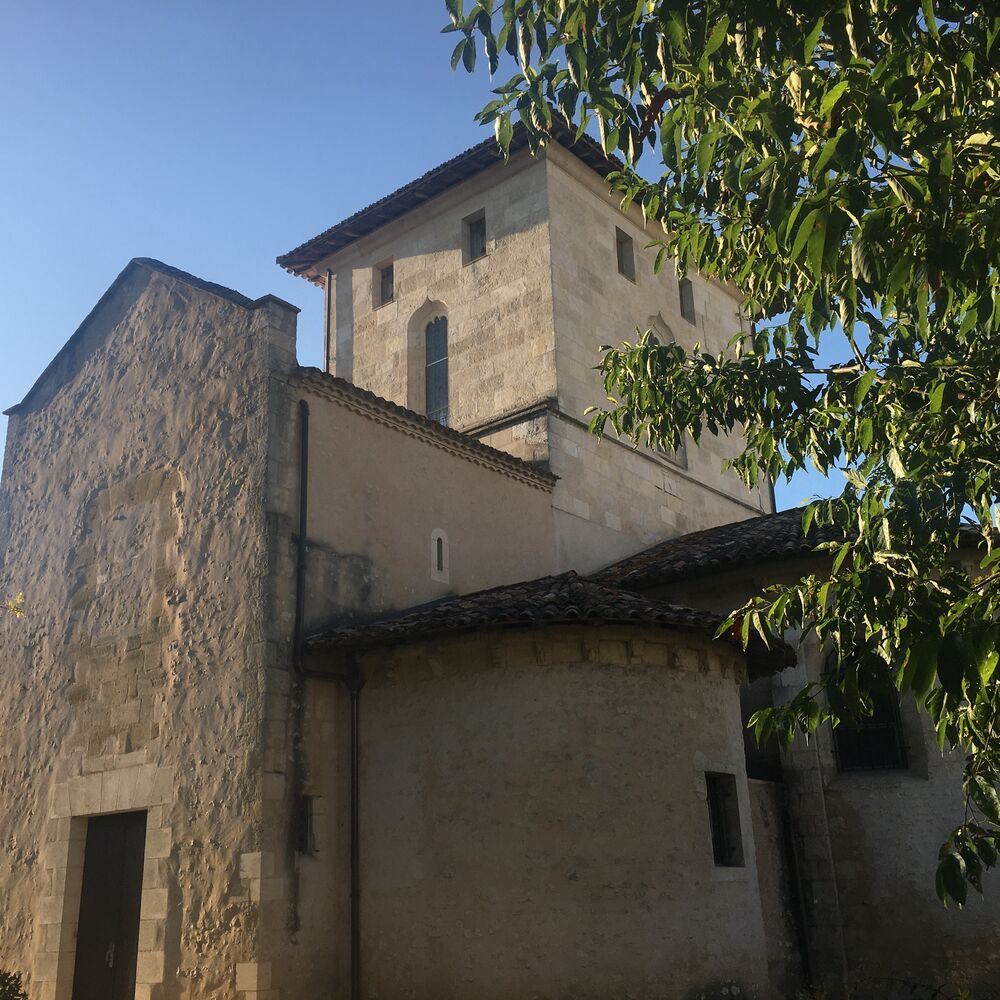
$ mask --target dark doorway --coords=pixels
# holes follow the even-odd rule
[[[88,823],[73,988],[73,1000],[134,1000],[146,824],[146,812],[136,812],[90,818]]]

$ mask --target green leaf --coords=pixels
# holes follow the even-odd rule
[[[918,701],[923,701],[932,688],[937,672],[937,663],[938,641],[933,639],[921,639],[911,644],[907,666],[904,672],[904,678],[903,688],[911,688]]]
[[[849,81],[845,80],[840,80],[831,87],[824,95],[820,103],[820,116],[825,119],[829,118],[830,113],[840,99],[847,90],[849,86]]]
[[[876,370],[869,370],[862,374],[858,381],[855,391],[854,400],[854,404],[856,408],[860,408],[872,387],[877,376]]]
[[[966,674],[967,660],[962,639],[959,633],[953,631],[946,634],[942,641],[938,652],[937,673],[940,683],[949,696],[959,700],[963,697],[963,687]]]
[[[936,382],[930,393],[930,412],[936,414],[941,412],[946,385],[944,381]]]
[[[715,25],[712,30],[707,40],[704,48],[702,52],[702,59],[703,63],[713,54],[719,49],[726,37],[729,25],[730,19],[728,15],[723,15]]]
[[[995,824],[1000,825],[1000,799],[994,786],[985,778],[980,775],[975,775],[968,784],[968,791],[970,799],[985,817]]]
[[[880,93],[873,93],[869,95],[867,110],[867,123],[875,137],[889,152],[896,152],[899,146],[899,142],[892,113],[886,100]]]
[[[715,138],[713,133],[706,133],[700,138],[697,148],[697,164],[699,176],[703,179],[707,177],[710,168],[713,160],[715,145]]]
[[[929,33],[935,38],[939,38],[940,36],[934,9],[933,0],[921,0],[921,6]]]
[[[817,158],[810,174],[816,178],[821,178],[829,166],[830,162],[835,155],[843,133],[838,133],[823,144],[820,154]]]
[[[798,227],[789,257],[789,261],[793,263],[797,260],[811,236],[813,229],[823,210],[818,208],[808,213]]]
[[[965,905],[967,898],[967,887],[965,879],[965,864],[959,854],[949,852],[940,862],[937,873],[937,888],[938,896],[945,905],[950,897],[960,907]]]
[[[823,262],[827,227],[829,220],[825,210],[821,210],[817,217],[807,245],[807,261],[813,278],[818,279],[823,273]]]
[[[495,133],[497,141],[501,149],[507,154],[513,137],[513,127],[509,115],[501,115],[496,118],[495,123]]]
[[[824,26],[825,18],[821,16],[805,38],[803,45],[803,62],[807,64],[811,61]]]
[[[451,57],[451,67],[454,72],[460,61],[462,61],[464,52],[467,47],[472,44],[468,38],[463,37],[456,46]]]
[[[476,61],[476,46],[470,38],[462,53],[462,59],[465,69],[470,73],[474,72]]]
[[[874,426],[872,420],[866,417],[861,420],[858,430],[858,442],[860,449],[863,453],[868,454],[872,445],[874,433]]]

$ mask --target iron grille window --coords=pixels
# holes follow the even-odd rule
[[[620,229],[616,229],[616,244],[617,264],[619,273],[634,282],[635,278],[634,248],[632,238]]]
[[[692,324],[696,324],[696,314],[693,285],[690,279],[686,278],[681,278],[678,284],[680,305],[680,309],[682,317]]]
[[[425,333],[425,372],[426,416],[444,425],[448,425],[449,411],[448,361],[448,326],[446,317],[437,317],[427,325]]]
[[[377,268],[376,269],[376,307],[392,302],[394,298],[394,267],[392,261]]]
[[[897,698],[891,692],[873,696],[874,708],[872,716],[864,718],[855,723],[842,722],[833,729],[838,769],[842,771],[907,769],[907,759]]]
[[[706,785],[714,860],[716,865],[722,867],[743,867],[744,860],[736,780],[734,774],[706,773]]]
[[[482,210],[463,220],[463,225],[465,232],[465,262],[469,263],[486,256],[486,227],[485,210]]]

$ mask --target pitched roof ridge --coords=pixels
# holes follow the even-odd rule
[[[123,268],[34,382],[20,402],[3,411],[3,415],[10,416],[19,412],[46,381],[61,360],[81,338],[98,313],[104,308],[132,272],[138,268],[161,274],[250,310],[259,308],[268,302],[273,301],[297,313],[299,308],[275,296],[268,294],[254,300],[235,290],[197,276],[151,257],[134,257]]]
[[[498,471],[503,471],[538,488],[550,490],[558,478],[553,473],[535,464],[481,442],[477,438],[441,424],[424,415],[378,395],[347,380],[312,366],[298,366],[299,378],[306,384],[335,395],[343,401],[352,401],[370,411],[379,411],[397,426],[406,426],[423,438],[440,446],[444,445]]]
[[[786,510],[763,514],[668,538],[615,562],[591,575],[603,583],[634,589],[705,574],[714,570],[735,568],[757,560],[814,552],[817,543],[836,537],[837,529],[814,523],[807,534],[802,531],[803,507],[793,507]]]
[[[404,625],[409,618],[417,622],[434,614],[447,613],[451,607],[481,604],[485,608],[500,612],[505,610],[501,605],[491,604],[492,599],[507,596],[513,597],[515,606],[518,601],[527,602],[536,594],[581,591],[593,595],[606,596],[630,608],[647,610],[655,614],[689,619],[686,624],[699,627],[716,626],[723,620],[717,614],[647,598],[618,587],[605,585],[581,576],[574,570],[499,585],[463,594],[450,594],[432,601],[380,615],[374,615],[365,620],[328,628],[307,637],[306,645],[319,646],[338,641],[348,634],[384,629],[396,625]],[[562,619],[542,618],[542,622],[557,623]],[[595,617],[584,612],[574,616],[578,618]],[[609,620],[617,620],[613,611]]]
[[[503,155],[495,138],[490,136],[393,191],[276,258],[278,264],[291,273],[303,276],[317,261],[398,218],[453,186],[502,161]],[[583,163],[604,176],[624,167],[620,160],[606,154],[600,145],[586,133],[577,136],[576,131],[557,118],[553,122],[549,138],[576,155]],[[528,148],[527,129],[517,122],[509,149],[512,154]]]

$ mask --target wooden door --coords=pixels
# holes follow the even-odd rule
[[[88,824],[73,987],[73,1000],[134,1000],[146,824],[146,812],[136,812],[90,818]]]

